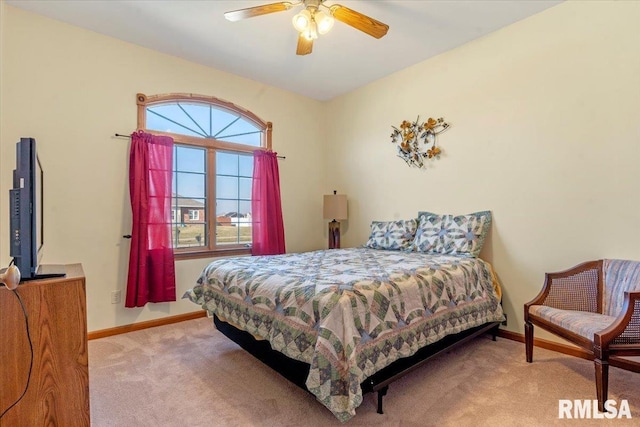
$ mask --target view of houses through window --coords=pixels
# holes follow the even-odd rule
[[[146,105],[144,111],[147,129],[170,135],[174,138],[171,217],[174,248],[179,251],[217,250],[227,248],[247,248],[252,238],[251,200],[253,167],[253,149],[266,146],[267,123],[262,127],[257,125],[255,117],[230,104],[212,98],[212,103],[165,99],[156,104]]]
[[[172,185],[174,191],[172,195],[172,224],[175,248],[207,246],[207,210],[209,205],[207,196],[206,149],[175,144],[174,149],[174,169]],[[251,242],[251,201],[253,162],[253,155],[221,151],[216,151],[215,230],[215,241],[216,245],[235,244],[247,244]]]

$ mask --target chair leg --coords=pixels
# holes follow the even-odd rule
[[[598,408],[600,412],[605,412],[604,405],[607,399],[608,393],[608,378],[609,364],[607,360],[596,359],[594,361],[595,367],[596,387],[598,403]]]
[[[532,363],[533,347],[533,342],[534,328],[532,322],[525,322],[525,342],[526,356],[526,360],[528,363]]]

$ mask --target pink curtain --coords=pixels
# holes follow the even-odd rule
[[[127,290],[125,307],[142,307],[148,302],[164,302],[176,300],[175,280],[175,269],[171,235],[171,205],[173,138],[153,135],[138,130],[131,135],[130,163],[129,168],[130,195],[133,215],[132,236],[129,263]]]
[[[262,150],[254,150],[254,163],[252,193],[252,255],[272,255],[285,253],[284,225],[282,215],[278,165],[276,152]]]

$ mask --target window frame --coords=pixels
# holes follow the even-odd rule
[[[206,192],[205,197],[210,201],[205,213],[206,231],[209,237],[207,247],[183,248],[174,248],[174,256],[176,260],[235,255],[247,255],[251,253],[251,249],[245,244],[234,244],[216,245],[215,233],[216,221],[216,211],[215,207],[216,195],[216,176],[215,161],[217,151],[234,152],[244,154],[251,153],[258,149],[270,151],[272,147],[272,123],[263,120],[250,111],[230,102],[211,96],[181,93],[176,93],[153,95],[146,95],[140,93],[136,95],[138,129],[154,135],[163,135],[172,137],[175,144],[202,148],[206,149]],[[171,104],[177,102],[208,105],[218,109],[229,111],[239,115],[262,131],[261,145],[259,147],[223,141],[212,138],[197,137],[175,133],[146,129],[146,111],[147,107],[165,104]]]
[[[197,209],[189,209],[189,220],[192,221],[199,221],[200,219],[199,210]]]

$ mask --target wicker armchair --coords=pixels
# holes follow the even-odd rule
[[[594,357],[596,386],[599,411],[604,412],[604,404],[607,399],[608,389],[608,365],[640,373],[640,363],[623,357],[628,356],[640,356],[640,262],[619,260],[597,260],[583,263],[565,271],[546,274],[542,290],[534,299],[524,305],[526,358],[527,362],[532,363],[534,324],[571,342],[588,351]]]

